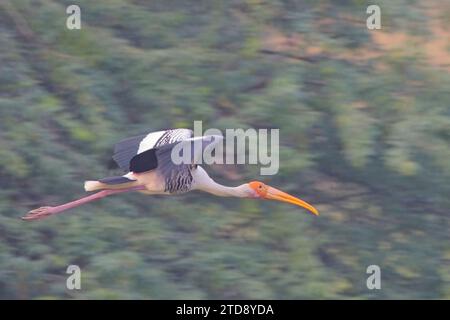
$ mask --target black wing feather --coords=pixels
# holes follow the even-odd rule
[[[158,167],[158,160],[156,154],[156,150],[158,149],[151,149],[134,156],[129,163],[129,171],[136,173],[146,172],[147,171],[152,170]]]
[[[130,160],[138,153],[140,142],[148,135],[141,135],[125,139],[117,143],[115,146],[113,158],[120,168],[127,172],[130,171]]]

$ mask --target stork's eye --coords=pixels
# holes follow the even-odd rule
[[[262,189],[263,188],[262,185],[258,185],[260,186],[257,188]]]

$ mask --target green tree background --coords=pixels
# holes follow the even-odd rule
[[[175,299],[180,298],[201,299],[291,299],[326,298],[391,299],[405,298],[450,299],[450,236],[449,232],[450,156],[450,5],[448,1],[280,0],[178,0],[156,1],[132,0],[1,0],[0,5],[0,299]],[[83,196],[82,181],[118,173],[110,161],[113,143],[125,137],[151,130],[174,127],[191,127],[194,120],[202,120],[205,127],[228,128],[280,128],[280,170],[277,176],[259,177],[257,166],[233,166],[208,168],[214,178],[233,186],[257,178],[306,199],[317,207],[322,215],[316,218],[294,207],[277,203],[216,198],[199,192],[177,197],[147,197],[137,194],[115,196],[42,221],[26,223],[19,218],[34,207],[61,203]],[[68,291],[65,286],[67,265],[76,264],[82,268],[82,291]],[[379,4],[382,11],[382,30],[369,31],[365,26],[367,5]],[[77,3],[82,9],[82,30],[66,29],[66,6]],[[382,290],[366,289],[366,268],[373,263],[382,269]]]

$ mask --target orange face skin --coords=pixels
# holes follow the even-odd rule
[[[253,181],[249,183],[249,185],[255,192],[259,197],[264,198],[267,194],[268,186],[265,184],[259,181]]]

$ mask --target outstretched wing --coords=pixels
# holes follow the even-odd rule
[[[193,134],[192,130],[186,129],[168,129],[168,130],[153,132],[146,134],[125,139],[117,143],[115,146],[113,158],[120,168],[127,172],[132,171],[130,168],[130,161],[137,155],[142,154],[142,153],[153,149],[154,151],[148,153],[149,157],[146,161],[141,163],[141,169],[147,168],[144,171],[155,169],[158,165],[156,157],[154,153],[156,148],[169,144],[185,140],[191,138]],[[151,156],[152,152],[154,156]]]
[[[183,141],[164,145],[155,149],[151,149],[137,155],[130,161],[130,170],[137,173],[147,171],[149,163],[156,161],[158,171],[165,180],[165,190],[171,193],[178,192],[185,192],[190,190],[193,178],[192,177],[191,171],[202,157],[205,149],[208,148],[214,149],[217,144],[222,142],[223,136],[204,136],[191,138]]]

